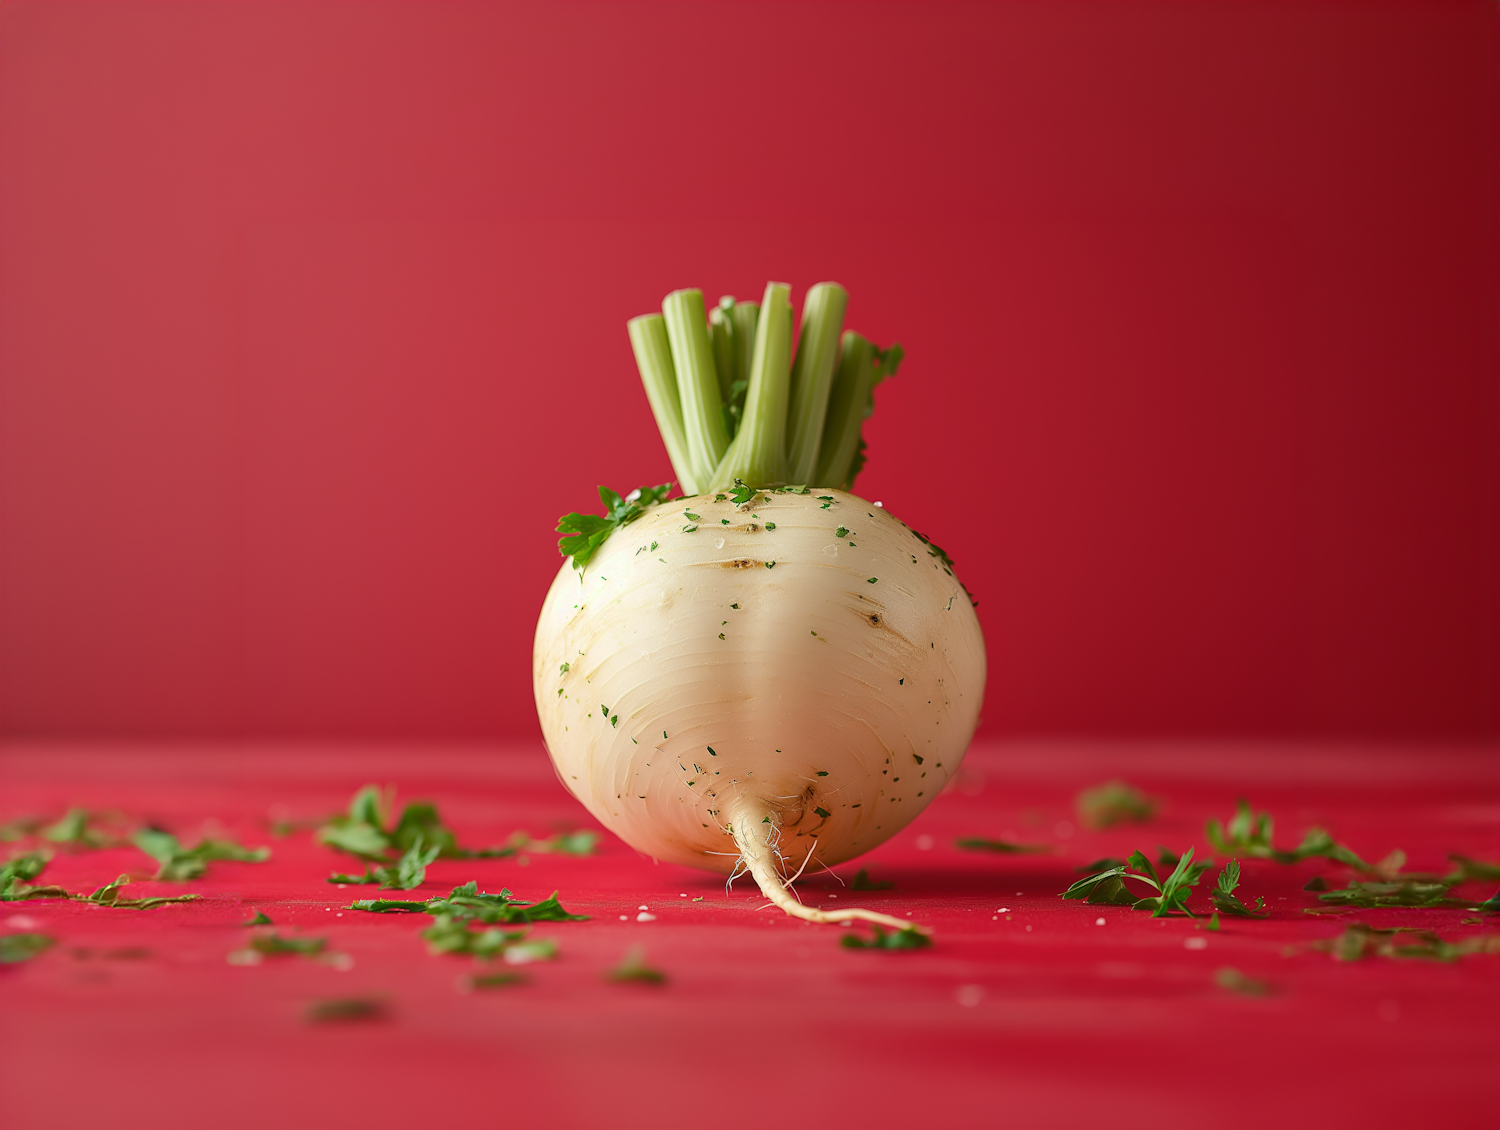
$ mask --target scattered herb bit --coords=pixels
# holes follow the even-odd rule
[[[823,819],[827,819],[831,816],[830,812],[820,806],[815,806],[814,809],[815,814]]]
[[[49,861],[51,855],[44,851],[33,851],[13,858],[0,865],[0,901],[20,901],[30,899],[71,897],[64,888],[57,886],[32,886],[29,881],[38,877]]]
[[[435,805],[426,801],[409,802],[393,825],[389,825],[389,815],[394,806],[394,789],[367,785],[356,792],[346,813],[333,818],[317,830],[317,838],[320,842],[378,865],[362,879],[334,878],[329,881],[371,882],[370,875],[384,884],[383,870],[389,870],[394,855],[402,857],[420,843],[425,854],[436,848],[438,858],[473,859],[510,857],[520,849],[515,837],[508,844],[477,849],[466,849],[459,845],[455,834],[443,821]]]
[[[1328,890],[1328,885],[1325,879],[1321,876],[1313,876],[1302,888],[1304,891],[1317,892]]]
[[[1264,897],[1257,898],[1253,910],[1247,906],[1233,893],[1239,884],[1241,870],[1237,860],[1231,860],[1218,875],[1215,888],[1209,894],[1216,913],[1221,912],[1227,915],[1242,917],[1264,917]]]
[[[372,913],[427,913],[428,903],[424,901],[373,899],[354,900],[348,908]]]
[[[1089,829],[1098,830],[1127,822],[1142,823],[1152,820],[1157,807],[1156,801],[1122,780],[1113,780],[1080,792],[1075,802],[1079,822]]]
[[[148,828],[140,831],[132,838],[135,845],[158,862],[159,866],[154,878],[161,881],[186,881],[203,877],[209,861],[263,862],[271,857],[269,848],[246,848],[232,841],[216,839],[204,839],[190,849],[184,849],[175,835],[156,829]]]
[[[877,881],[870,878],[867,869],[861,868],[854,876],[850,883],[850,890],[859,891],[867,891],[891,889],[896,885],[891,881],[883,880]]]
[[[264,956],[315,956],[320,954],[327,948],[327,939],[322,937],[284,937],[273,931],[258,935],[247,943],[247,949]]]
[[[1447,942],[1431,931],[1406,927],[1379,929],[1360,923],[1350,923],[1339,937],[1311,943],[1309,948],[1330,953],[1335,960],[1343,962],[1357,961],[1369,957],[1429,960],[1451,962],[1472,954],[1500,952],[1500,935],[1493,934],[1467,938],[1455,943]]]
[[[541,960],[551,960],[557,953],[557,942],[549,940],[527,940],[527,931],[490,928],[470,929],[471,921],[444,914],[439,916],[434,924],[422,932],[422,937],[429,942],[429,951],[434,954],[449,953],[469,954],[480,960],[492,960],[498,957],[511,964],[521,964]]]
[[[1268,983],[1248,976],[1234,968],[1225,966],[1215,971],[1214,978],[1215,982],[1220,988],[1249,997],[1266,997],[1272,995],[1273,989]]]
[[[604,516],[569,513],[559,518],[556,531],[568,535],[558,540],[558,547],[563,556],[571,557],[575,569],[581,574],[596,551],[614,530],[630,523],[645,513],[647,507],[665,501],[673,484],[667,483],[654,487],[639,487],[623,498],[611,489],[601,486],[597,490],[606,511]]]
[[[644,950],[638,946],[628,951],[619,965],[607,973],[608,979],[614,982],[637,982],[649,984],[664,984],[667,979],[664,973],[646,964]]]
[[[149,909],[168,904],[194,901],[202,897],[196,894],[189,894],[167,897],[147,897],[136,899],[120,898],[119,889],[130,882],[130,877],[126,874],[122,874],[115,880],[97,889],[86,896],[71,896],[76,900],[121,909]]]
[[[825,777],[829,775],[829,771],[816,771],[816,775],[820,777]]]
[[[765,567],[768,569],[774,568],[776,561],[772,560],[765,562]]]
[[[515,971],[466,976],[461,983],[462,991],[483,991],[511,987],[527,983],[526,976]]]
[[[871,577],[867,579],[867,583],[873,584],[877,583],[878,579],[877,577]]]
[[[560,663],[559,675],[565,674],[570,671],[570,663],[566,662]]]
[[[1500,864],[1477,860],[1457,853],[1450,853],[1447,858],[1457,865],[1455,870],[1445,877],[1445,881],[1453,885],[1465,882],[1493,882],[1500,881]]]
[[[902,950],[931,947],[931,938],[912,927],[908,927],[889,932],[876,924],[872,929],[872,938],[868,941],[855,934],[846,934],[841,937],[840,943],[844,948]]]
[[[1112,857],[1105,857],[1081,866],[1075,869],[1078,874],[1091,874],[1096,872],[1113,868],[1124,868],[1125,860]]]
[[[742,480],[736,478],[734,485],[728,492],[734,504],[738,506],[745,505],[751,502],[758,490],[745,485]]]
[[[765,529],[769,531],[774,531],[777,527],[776,522],[766,522]]]
[[[1389,881],[1351,881],[1346,888],[1325,891],[1318,896],[1320,901],[1334,906],[1368,908],[1400,906],[1417,908],[1460,907],[1471,905],[1469,901],[1449,897],[1450,884],[1444,879],[1408,877]]]
[[[840,526],[834,531],[837,538],[846,538],[850,533],[847,527]]]
[[[376,998],[341,998],[311,1002],[303,1013],[306,1022],[314,1024],[382,1021],[388,1018],[388,1007],[383,1000]]]
[[[121,841],[92,825],[90,814],[83,808],[71,808],[57,821],[38,830],[37,834],[43,839],[52,843],[65,844],[92,849],[115,846]]]
[[[1003,840],[979,838],[963,838],[955,841],[955,846],[963,850],[992,852],[999,854],[1046,854],[1052,851],[1051,845],[1041,844],[1021,844]]]
[[[1236,814],[1224,825],[1212,818],[1206,823],[1205,836],[1217,851],[1256,858],[1270,859],[1283,864],[1295,863],[1316,856],[1325,857],[1366,872],[1378,870],[1343,845],[1335,842],[1326,830],[1315,827],[1308,830],[1299,846],[1290,851],[1275,848],[1272,841],[1274,822],[1269,812],[1254,813],[1247,799],[1238,800]]]
[[[273,920],[262,911],[258,911],[254,917],[241,925],[249,927],[264,925],[273,925]]]
[[[700,520],[700,516],[690,511],[684,511],[684,515],[689,521],[696,522]]]
[[[47,935],[39,933],[17,933],[0,935],[0,964],[13,964],[31,960],[55,944],[55,939]]]

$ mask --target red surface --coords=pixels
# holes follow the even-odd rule
[[[1243,746],[1005,746],[975,750],[956,785],[896,839],[858,862],[897,886],[857,900],[934,926],[934,948],[902,954],[843,950],[838,929],[791,922],[742,884],[729,896],[716,877],[642,859],[608,836],[597,857],[437,863],[423,892],[471,879],[534,897],[552,892],[592,921],[536,927],[562,945],[556,963],[529,966],[530,985],[473,996],[454,991],[468,959],[428,956],[417,932],[426,919],[338,912],[351,895],[322,881],[348,860],[298,834],[278,841],[266,833],[267,814],[312,819],[339,807],[365,781],[398,783],[404,797],[430,796],[470,845],[577,823],[581,814],[534,751],[469,748],[8,748],[0,755],[0,818],[82,804],[118,808],[193,836],[211,816],[220,829],[275,850],[269,864],[215,864],[205,881],[139,888],[203,891],[203,902],[137,912],[56,903],[6,904],[0,931],[26,916],[62,943],[28,965],[0,967],[0,1120],[8,1127],[311,1126],[432,1120],[558,1126],[764,1125],[767,1120],[859,1124],[1163,1127],[1190,1119],[1221,1127],[1484,1124],[1500,1074],[1500,955],[1447,964],[1379,961],[1340,965],[1305,944],[1340,933],[1341,920],[1308,917],[1302,884],[1325,865],[1247,864],[1243,890],[1267,898],[1272,917],[1203,934],[1192,922],[1058,900],[1080,862],[1144,846],[1200,847],[1203,818],[1228,815],[1240,793],[1276,813],[1281,841],[1319,822],[1368,858],[1403,846],[1414,869],[1441,869],[1450,850],[1494,860],[1500,853],[1500,763],[1493,751]],[[1121,773],[1166,802],[1154,824],[1091,834],[1069,828],[1076,789]],[[347,972],[295,957],[245,969],[225,962],[253,911],[267,911],[283,931],[322,935],[355,962]],[[83,889],[148,863],[131,849],[58,857],[45,878]],[[360,995],[384,996],[392,1012],[385,1022],[310,1027],[300,1019],[309,1001]],[[1379,925],[1423,925],[1454,939],[1497,927],[1460,926],[1463,910],[1362,912],[1350,917]],[[960,853],[950,845],[960,835],[1004,836],[1054,846],[1055,855],[1007,858]],[[606,984],[601,975],[635,944],[671,978],[664,987]],[[1252,1000],[1216,988],[1212,974],[1225,965],[1270,982],[1276,995]],[[805,900],[849,904],[854,894],[823,875],[800,885]],[[149,947],[150,957],[127,960],[102,955],[120,947]],[[657,920],[634,920],[643,903]]]
[[[856,326],[908,346],[908,367],[880,393],[865,491],[951,550],[980,607],[991,650],[988,733],[1493,735],[1500,730],[1500,212],[1500,19],[1492,4],[645,5],[0,3],[0,728],[11,734],[530,736],[529,633],[556,559],[551,524],[605,481],[621,487],[668,476],[622,328],[675,285],[754,295],[768,278],[847,283]]]

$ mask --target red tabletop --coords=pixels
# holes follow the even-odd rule
[[[82,805],[154,822],[191,840],[208,831],[273,849],[269,863],[213,863],[199,882],[131,884],[130,894],[200,892],[202,901],[139,911],[53,901],[0,904],[0,932],[47,932],[59,942],[34,960],[0,967],[0,1119],[6,1127],[281,1127],[430,1120],[557,1126],[761,1125],[785,1122],[941,1126],[1385,1125],[1486,1118],[1500,1077],[1500,955],[1479,954],[1448,963],[1378,958],[1340,963],[1308,944],[1336,936],[1350,923],[1431,927],[1452,941],[1495,930],[1497,917],[1457,909],[1367,910],[1340,917],[1309,916],[1305,882],[1318,873],[1342,887],[1348,872],[1319,859],[1289,866],[1246,860],[1241,894],[1265,897],[1271,916],[1204,931],[1199,922],[1058,899],[1082,863],[1139,848],[1205,849],[1204,818],[1229,816],[1241,794],[1277,817],[1277,841],[1292,844],[1318,823],[1369,860],[1403,847],[1412,870],[1448,870],[1447,853],[1500,858],[1500,760],[1493,751],[1292,746],[1010,745],[976,747],[951,789],[895,840],[837,871],[846,882],[861,865],[893,889],[854,893],[825,873],[798,884],[807,902],[875,907],[932,927],[931,949],[883,953],[840,947],[841,929],[787,920],[742,880],[727,894],[722,879],[643,858],[606,833],[594,857],[539,856],[433,864],[421,898],[468,880],[535,899],[552,893],[590,921],[535,926],[561,946],[556,961],[516,967],[525,984],[465,993],[470,958],[428,955],[421,916],[364,914],[344,908],[370,889],[337,889],[325,877],[354,863],[299,831],[275,837],[271,821],[310,822],[343,806],[362,783],[393,784],[404,799],[431,798],[467,846],[591,825],[536,748],[11,746],[0,755],[0,819]],[[1078,790],[1120,776],[1163,801],[1152,823],[1087,832],[1073,811]],[[40,880],[87,892],[122,872],[150,876],[155,865],[134,847],[58,854]],[[291,957],[231,965],[258,910],[283,933],[326,937],[337,961]],[[307,1010],[319,1001],[378,1000],[378,1019],[313,1024]],[[1048,854],[1002,856],[957,850],[964,835],[1046,845]],[[666,983],[611,983],[605,976],[635,946]],[[1247,996],[1220,983],[1226,967],[1269,986],[1269,996]],[[1474,905],[1494,891],[1462,886]]]

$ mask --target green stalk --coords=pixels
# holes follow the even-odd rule
[[[785,444],[790,379],[791,325],[790,286],[779,283],[767,284],[757,323],[744,416],[734,443],[718,467],[706,490],[722,490],[732,485],[736,477],[755,487],[788,483]]]
[[[800,334],[790,382],[790,427],[788,446],[790,479],[797,483],[810,483],[816,475],[828,406],[830,387],[838,358],[838,345],[848,298],[847,292],[836,283],[818,283],[810,289],[804,302]]]
[[[754,324],[752,319],[748,330],[749,342],[747,347],[742,349],[740,338],[745,332],[742,319],[737,322],[734,313],[737,304],[732,297],[726,296],[709,313],[710,331],[722,400],[721,413],[727,437],[732,441],[737,433],[742,416],[753,344]]]
[[[709,327],[721,400],[726,403],[732,399],[732,383],[742,375],[738,370],[738,352],[735,347],[732,311],[736,301],[730,296],[721,297],[718,305],[709,312]]]
[[[698,480],[688,456],[675,370],[664,320],[660,314],[648,314],[630,320],[627,325],[632,348],[648,399],[679,484],[686,495],[699,493]]]
[[[692,466],[694,479],[700,486],[710,478],[729,444],[720,410],[721,402],[712,344],[709,337],[701,289],[672,291],[663,301],[663,313],[676,374],[689,462]]]
[[[760,304],[752,302],[738,302],[730,312],[734,324],[735,342],[737,354],[737,373],[740,379],[748,381],[753,361]]]

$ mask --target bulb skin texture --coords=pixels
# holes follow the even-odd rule
[[[908,824],[954,775],[977,725],[986,676],[984,640],[970,599],[942,556],[888,512],[848,492],[817,488],[809,493],[761,492],[744,505],[709,494],[663,503],[610,535],[581,574],[565,561],[544,601],[534,644],[534,694],[547,747],[562,783],[603,825],[652,858],[728,873],[738,857],[731,822],[753,818],[793,870],[807,859],[830,866],[870,850]]]

